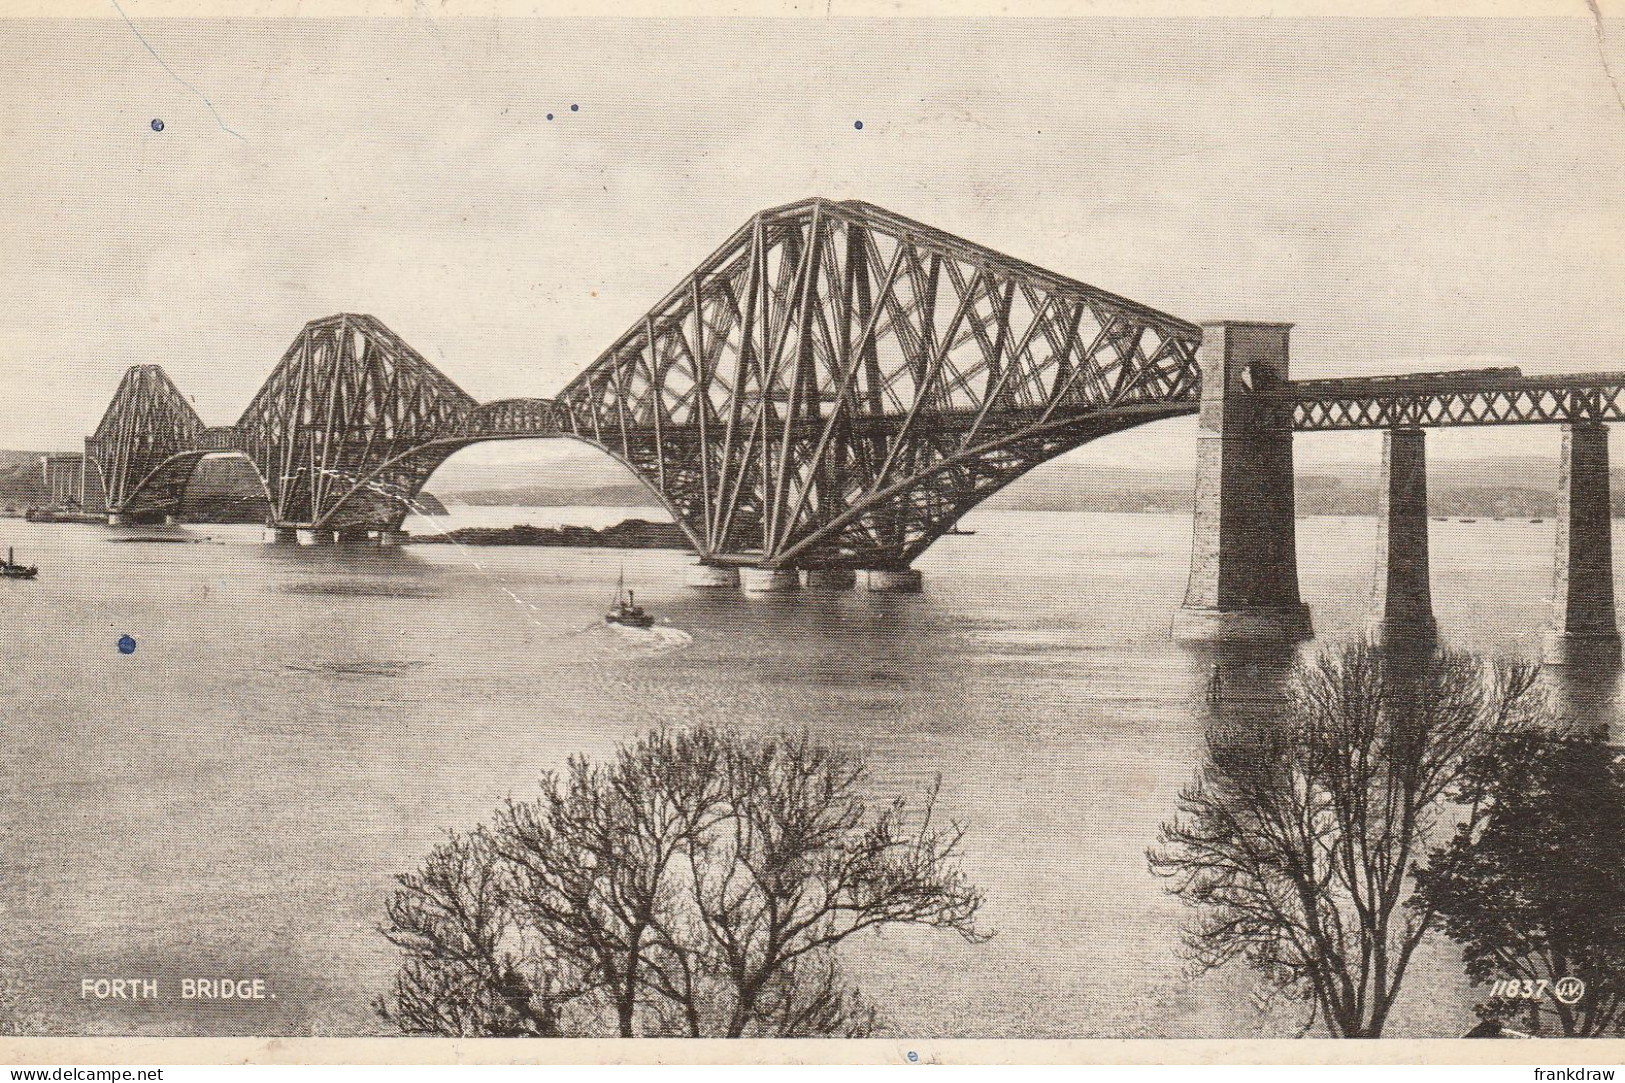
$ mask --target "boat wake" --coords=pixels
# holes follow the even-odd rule
[[[584,629],[584,634],[599,640],[616,649],[634,649],[651,654],[684,648],[693,643],[693,637],[687,632],[674,626],[657,624],[645,629],[598,621]]]

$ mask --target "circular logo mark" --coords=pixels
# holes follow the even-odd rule
[[[117,647],[120,653],[127,655],[133,654],[136,649],[137,644],[135,638],[130,635],[126,634],[121,636],[117,642]]]
[[[1571,976],[1564,976],[1556,981],[1553,987],[1553,993],[1556,998],[1566,1005],[1573,1005],[1584,997],[1586,989],[1585,984],[1581,979]]]
[[[151,122],[151,129],[155,132],[162,132],[165,127],[164,121],[162,119],[154,118]]]

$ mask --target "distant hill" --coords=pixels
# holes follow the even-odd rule
[[[1176,476],[1131,469],[1100,469],[1085,461],[1061,460],[1041,468],[988,499],[985,507],[1033,511],[1190,511],[1193,505],[1193,479],[1188,471]],[[1508,457],[1482,460],[1435,460],[1429,464],[1429,501],[1432,514],[1451,516],[1547,517],[1558,510],[1557,463],[1547,459]],[[1379,505],[1380,467],[1362,461],[1343,470],[1300,471],[1296,480],[1298,512],[1307,515],[1374,515]],[[1616,469],[1613,476],[1612,493],[1616,514],[1625,514],[1625,469]]]
[[[0,506],[16,509],[41,506],[49,503],[49,494],[45,491],[44,477],[40,462],[43,452],[33,451],[12,451],[0,450]]]
[[[1033,511],[1189,511],[1192,505],[1193,482],[1188,461],[1171,473],[1129,468],[1104,468],[1088,460],[1063,458],[1041,467],[987,500],[986,507]],[[443,503],[525,506],[659,507],[657,499],[621,467],[607,461],[600,467],[572,466],[558,481],[537,481],[537,467],[488,466],[455,475],[419,498],[432,514],[444,513]],[[1430,511],[1443,516],[1549,517],[1557,511],[1557,463],[1549,458],[1509,456],[1482,460],[1435,460],[1429,464]],[[225,456],[202,461],[189,492],[190,518],[213,522],[261,522],[267,514],[263,494],[247,463]],[[1318,467],[1297,477],[1298,510],[1304,515],[1368,515],[1378,508],[1379,467],[1364,460],[1345,469]],[[0,451],[0,507],[24,508],[48,504],[37,451]],[[1612,491],[1615,514],[1625,516],[1625,467],[1613,473]]]
[[[659,502],[647,488],[637,483],[596,485],[553,485],[529,483],[517,485],[446,493],[444,499],[452,502],[473,505],[496,505],[542,507],[570,506],[659,507]]]
[[[1010,510],[1124,512],[1192,510],[1194,481],[1189,463],[1170,473],[1128,468],[1102,468],[1086,459],[1061,459],[1043,466],[988,499],[985,506]],[[1430,511],[1439,516],[1549,517],[1557,511],[1557,462],[1544,457],[1505,457],[1477,460],[1435,460],[1429,464]],[[441,492],[447,501],[484,505],[653,507],[658,503],[646,489],[633,482],[584,483],[579,473],[563,485],[536,481],[534,466],[507,474],[500,470],[487,470],[477,488]],[[1380,467],[1364,460],[1344,469],[1319,467],[1298,473],[1296,489],[1301,515],[1375,515],[1379,500]],[[1614,472],[1612,491],[1616,514],[1625,515],[1625,467]]]
[[[252,466],[242,458],[228,457],[201,459],[189,486],[184,521],[206,523],[264,523],[269,515],[269,505]],[[0,507],[19,509],[48,506],[51,501],[45,485],[38,452],[0,451]],[[418,501],[428,515],[444,515],[446,509],[434,496],[424,493]],[[92,479],[86,510],[98,511],[102,508],[101,495]]]

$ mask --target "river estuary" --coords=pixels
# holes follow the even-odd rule
[[[5,523],[4,540],[43,571],[37,582],[0,584],[6,651],[0,802],[0,974],[31,1028],[70,1033],[348,1035],[384,1032],[368,1003],[388,986],[396,959],[376,929],[393,873],[413,867],[445,829],[469,827],[573,753],[600,754],[654,726],[712,719],[756,731],[809,727],[825,741],[866,755],[877,797],[921,789],[940,773],[945,811],[969,822],[967,869],[987,894],[988,944],[914,931],[853,943],[854,973],[896,1032],[929,1036],[1241,1036],[1294,1034],[1293,1012],[1254,1006],[1245,970],[1188,979],[1178,953],[1183,908],[1147,870],[1144,853],[1204,757],[1204,688],[1210,660],[1168,641],[1169,618],[1183,594],[1191,531],[1188,516],[976,512],[921,560],[926,592],[914,597],[852,593],[762,600],[684,588],[685,553],[438,545],[348,552],[263,546],[258,528],[196,526],[168,532],[196,544],[120,543],[107,527]],[[1441,632],[1456,644],[1502,653],[1535,653],[1550,594],[1552,523],[1433,523],[1434,591]],[[1303,589],[1323,638],[1359,633],[1377,526],[1371,519],[1303,518],[1298,526]],[[1416,962],[1389,1033],[1456,1036],[1471,1025],[1473,999],[1449,944],[1429,944]],[[274,999],[214,1002],[81,1000],[82,978],[127,975],[261,977]],[[601,618],[621,568],[662,622],[651,634],[606,628]],[[502,522],[607,524],[646,510],[500,509]],[[494,521],[492,509],[460,509],[418,531]]]

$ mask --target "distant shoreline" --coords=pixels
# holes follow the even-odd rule
[[[506,527],[463,527],[441,533],[413,534],[406,539],[407,544],[451,544],[473,546],[517,546],[686,550],[690,548],[687,537],[675,523],[630,518],[603,529],[566,525],[545,528],[523,523]],[[1548,516],[1440,516],[1429,517],[1431,522],[1536,524],[1552,521]],[[1148,509],[1135,511],[1100,512],[1044,511],[1039,514],[1094,514],[1184,516],[1190,513],[1169,509]],[[1355,513],[1307,514],[1299,518],[1375,518],[1371,514]]]
[[[415,534],[407,538],[407,544],[451,544],[477,546],[521,546],[654,549],[688,549],[689,543],[681,528],[673,523],[662,523],[632,518],[602,529],[578,526],[540,527],[524,524],[507,527],[463,527],[441,533]]]

